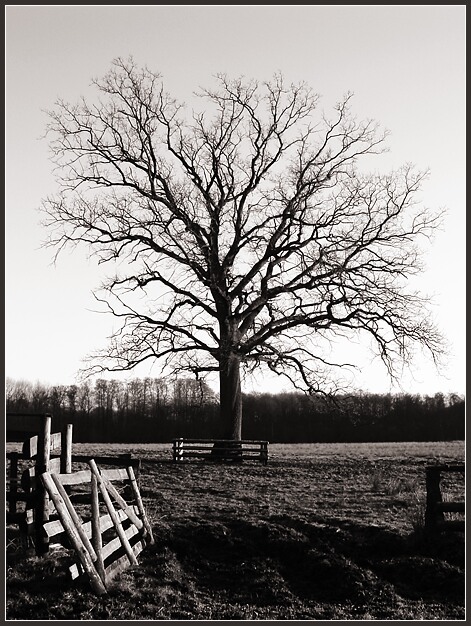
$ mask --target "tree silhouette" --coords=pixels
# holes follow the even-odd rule
[[[384,151],[385,134],[373,120],[358,121],[350,110],[351,93],[346,95],[329,117],[317,113],[319,99],[306,84],[286,85],[279,73],[266,83],[217,75],[217,88],[196,93],[203,107],[190,113],[164,90],[161,75],[118,58],[105,78],[93,81],[100,97],[95,102],[70,104],[60,100],[49,114],[48,132],[60,188],[58,195],[42,202],[49,234],[48,242],[59,253],[66,245],[86,244],[114,273],[95,295],[122,323],[106,348],[96,354],[90,372],[130,370],[148,359],[160,361],[163,371],[190,372],[201,378],[209,372],[219,372],[221,413],[227,438],[241,438],[242,401],[240,372],[264,367],[289,378],[297,387],[326,394],[337,389],[342,364],[329,357],[329,342],[336,337],[369,336],[391,376],[396,376],[397,366],[411,361],[414,345],[425,347],[435,359],[441,352],[441,338],[428,319],[424,298],[408,289],[407,279],[421,270],[417,245],[420,235],[429,236],[439,223],[440,216],[418,206],[414,199],[426,174],[408,166],[384,175],[364,173],[358,163]]]

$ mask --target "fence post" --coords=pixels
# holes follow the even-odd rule
[[[92,473],[91,476],[92,516],[92,544],[97,556],[97,559],[95,564],[97,572],[104,584],[105,584],[105,573],[102,550],[102,539],[100,523],[100,518],[99,497],[97,480],[96,475]]]
[[[72,472],[72,442],[73,424],[67,424],[61,435],[61,462],[60,472],[63,473],[68,474]]]
[[[182,461],[183,459],[183,451],[184,443],[183,438],[179,438],[174,440],[173,445],[173,458],[175,462]]]
[[[41,555],[47,553],[49,549],[49,540],[43,528],[44,523],[49,520],[49,498],[48,493],[40,478],[41,475],[49,471],[50,447],[51,443],[51,416],[47,414],[41,416],[39,433],[38,434],[38,446],[37,450],[35,471],[36,483],[35,530],[35,544],[36,554]]]
[[[266,441],[262,441],[261,444],[261,457],[264,464],[266,465],[268,461],[268,442]]]
[[[136,503],[144,525],[145,531],[147,532],[149,539],[149,543],[153,544],[154,540],[152,530],[145,512],[144,506],[142,500],[132,466],[127,467],[127,472],[130,482],[134,499]]]
[[[10,481],[9,488],[8,502],[9,506],[9,513],[15,514],[17,511],[17,501],[18,479],[18,453],[11,453],[9,457],[10,458],[9,483]]]
[[[440,468],[431,466],[426,468],[426,488],[427,492],[425,518],[425,527],[430,530],[436,529],[438,523],[444,521],[444,517],[443,512],[437,510],[437,503],[442,502],[442,497],[440,487],[440,479],[441,477]]]

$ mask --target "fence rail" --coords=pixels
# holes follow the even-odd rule
[[[448,501],[444,502],[440,483],[443,473],[465,473],[465,464],[445,464],[443,465],[433,465],[426,467],[426,485],[427,493],[425,517],[425,528],[430,531],[451,530],[464,530],[465,524],[464,520],[445,520],[444,513],[465,513],[465,501]]]
[[[258,460],[265,464],[268,462],[268,441],[262,440],[240,440],[218,439],[200,439],[178,438],[173,440],[173,461],[178,463],[187,458],[200,458],[213,461],[241,461],[250,459],[254,460]]]

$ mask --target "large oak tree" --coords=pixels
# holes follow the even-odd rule
[[[441,338],[429,320],[424,297],[408,287],[408,279],[420,270],[418,240],[432,233],[441,218],[416,202],[416,195],[426,175],[409,166],[388,174],[368,174],[362,166],[384,150],[386,135],[373,120],[358,121],[350,109],[350,93],[326,116],[318,111],[319,97],[305,84],[287,85],[280,74],[267,83],[216,76],[217,87],[198,92],[197,108],[189,111],[164,90],[161,76],[128,60],[117,59],[104,79],[93,81],[99,96],[94,102],[58,103],[50,113],[48,131],[60,187],[57,195],[43,202],[50,243],[58,253],[65,245],[85,244],[113,271],[97,296],[122,323],[95,363],[96,370],[130,370],[146,360],[158,360],[164,370],[189,371],[200,377],[210,372],[219,373],[221,414],[228,438],[240,439],[242,414],[241,369],[266,367],[311,392],[330,393],[337,368],[346,365],[328,356],[325,343],[338,336],[370,339],[392,377],[398,364],[409,363],[415,346],[426,348],[435,359],[441,350]]]

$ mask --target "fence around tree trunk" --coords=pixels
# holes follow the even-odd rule
[[[190,458],[197,458],[214,461],[231,461],[256,460],[260,461],[266,465],[268,461],[268,441],[262,440],[242,440],[177,438],[173,440],[172,448],[173,454],[173,461],[177,463]]]

